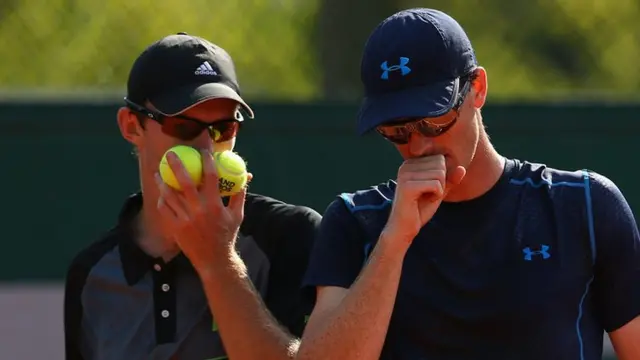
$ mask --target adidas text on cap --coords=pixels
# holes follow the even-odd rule
[[[458,99],[460,88],[459,78],[467,75],[478,66],[473,48],[464,30],[452,17],[440,11],[426,8],[417,8],[398,12],[381,22],[373,31],[366,43],[361,63],[361,77],[365,95],[358,114],[357,131],[363,134],[386,122],[399,118],[416,117],[438,117],[451,110]]]
[[[202,38],[181,33],[164,37],[150,45],[135,61],[130,72],[127,87],[127,100],[143,105],[145,101],[151,102],[157,111],[166,116],[173,116],[181,113],[190,108],[210,99],[224,98],[237,101],[250,117],[254,117],[253,111],[240,96],[240,90],[231,56],[223,49]]]

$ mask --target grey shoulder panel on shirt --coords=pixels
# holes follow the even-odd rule
[[[93,243],[79,252],[73,259],[68,267],[65,282],[64,305],[63,309],[64,315],[65,349],[65,359],[70,360],[82,359],[79,340],[81,332],[82,315],[83,311],[81,297],[89,274],[94,266],[99,262],[102,257],[116,246],[118,242],[118,237],[115,230],[111,230],[99,240]]]
[[[88,273],[93,266],[106,254],[118,245],[119,238],[118,229],[112,229],[100,239],[92,243],[77,253],[68,266],[67,275],[73,271],[86,271]]]

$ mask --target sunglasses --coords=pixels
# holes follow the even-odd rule
[[[241,125],[243,118],[240,111],[236,111],[235,118],[218,120],[214,122],[206,122],[193,118],[182,115],[166,116],[162,114],[135,103],[125,98],[125,102],[128,108],[137,113],[153,120],[160,124],[162,132],[170,136],[181,140],[188,141],[193,140],[206,130],[215,143],[220,143],[228,141],[236,137]]]
[[[403,145],[408,143],[412,133],[417,133],[426,137],[436,137],[441,135],[448,131],[456,123],[459,116],[459,110],[471,87],[471,80],[466,81],[459,94],[457,101],[452,110],[444,115],[437,117],[400,119],[378,126],[375,130],[387,140],[395,144]]]

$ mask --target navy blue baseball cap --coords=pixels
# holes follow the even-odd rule
[[[461,85],[460,78],[470,74],[478,65],[471,43],[462,27],[450,16],[438,10],[423,8],[416,8],[401,11],[382,21],[373,31],[366,43],[361,63],[361,80],[364,86],[364,98],[358,114],[357,128],[358,134],[363,134],[386,122],[408,117],[412,118],[437,117],[445,114],[453,108],[458,99]]]

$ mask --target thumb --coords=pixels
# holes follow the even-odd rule
[[[453,171],[449,173],[448,180],[452,185],[458,185],[462,181],[466,174],[466,170],[465,168],[461,166],[457,166]]]
[[[182,243],[180,239],[176,236],[172,234],[168,236],[167,235],[168,240],[172,242],[178,246],[178,247],[182,248]]]

